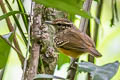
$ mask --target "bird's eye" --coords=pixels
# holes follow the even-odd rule
[[[56,25],[61,26],[60,22],[59,24]]]

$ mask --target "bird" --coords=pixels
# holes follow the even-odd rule
[[[67,19],[66,19],[60,18],[62,19],[55,19],[51,21],[45,21],[46,24],[49,24],[54,26],[55,30],[55,32],[54,43],[58,51],[65,54],[65,55],[69,56],[73,58],[79,58],[79,56],[83,54],[88,53],[93,56],[96,57],[101,57],[102,55],[96,50],[94,41],[85,33],[81,31],[76,27],[75,26],[72,22]]]

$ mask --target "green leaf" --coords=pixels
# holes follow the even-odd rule
[[[7,39],[6,40],[11,42],[13,38],[13,34],[11,33],[1,36],[0,34],[0,69],[4,67],[5,67],[7,59],[8,59],[9,52],[11,47],[10,47],[6,41],[3,39]]]
[[[70,13],[70,14],[76,14],[86,18],[91,18],[91,16],[85,11],[83,9],[81,9],[81,5],[83,5],[81,4],[81,1],[77,0],[76,1],[75,0],[32,0],[35,1],[36,3],[42,4],[49,7],[55,8]],[[81,5],[80,4],[81,4]]]
[[[17,13],[24,14],[24,13],[19,12],[21,11],[12,11],[10,12],[9,12],[1,16],[0,15],[0,20],[4,19],[12,15],[19,14]]]
[[[86,62],[76,63],[78,64],[78,68],[79,72],[83,72],[82,71],[91,73],[92,79],[93,80],[111,80],[111,78],[115,75],[118,70],[119,66],[120,63],[117,61],[116,62],[107,64],[102,66],[97,66],[94,64],[90,62]]]
[[[59,79],[66,80],[64,78],[52,75],[46,74],[39,74],[35,76],[34,79],[38,79],[43,78],[50,79],[53,78],[51,79],[55,78],[53,79]]]
[[[99,1],[97,0],[93,0],[97,2]]]
[[[21,0],[17,0],[17,3],[20,11],[24,13],[26,13],[25,9]],[[23,14],[21,14],[23,21],[27,32],[28,24],[28,16]]]
[[[62,54],[59,54],[58,60],[57,64],[58,62],[58,69],[60,69],[60,68],[63,64],[68,63],[70,62],[70,58],[67,56],[61,53]]]

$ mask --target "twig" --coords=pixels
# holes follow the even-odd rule
[[[28,41],[26,54],[24,62],[23,72],[22,76],[22,80],[24,80],[24,75],[26,70],[27,64],[27,60],[30,49],[30,31],[31,33],[30,29],[33,23],[32,19],[33,21],[33,5],[32,0],[31,1],[31,7],[30,16],[28,17],[30,17],[29,21],[28,30]]]

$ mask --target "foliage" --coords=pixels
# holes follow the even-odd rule
[[[70,14],[77,14],[83,17],[87,18],[91,18],[90,14],[89,14],[82,9],[81,6],[83,5],[81,0],[53,0],[55,1],[51,0],[33,0],[38,3],[43,4],[46,6],[47,6],[61,10],[69,13]],[[56,6],[56,4],[57,4],[57,5]],[[62,5],[62,6],[61,7],[61,5]]]
[[[11,43],[13,38],[13,33],[9,33],[5,35],[0,35],[0,60],[1,58],[0,63],[0,69],[5,67],[8,57],[11,47],[8,43]]]
[[[12,11],[10,12],[9,12],[1,16],[0,15],[0,20],[4,19],[12,15],[14,15],[22,12],[18,11]],[[22,14],[24,14],[23,12]]]
[[[57,64],[58,62],[58,69],[60,69],[60,68],[63,64],[68,63],[70,62],[70,58],[62,53],[60,53],[58,59]]]
[[[107,64],[102,66],[97,66],[92,63],[88,62],[85,62],[77,63],[78,65],[78,71],[81,72],[82,72],[82,71],[91,73],[92,79],[95,80],[111,80],[111,78],[115,75],[118,70],[119,66],[120,63],[117,61],[116,62]]]

